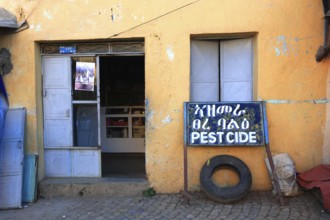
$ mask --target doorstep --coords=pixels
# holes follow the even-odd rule
[[[122,176],[114,176],[112,177],[107,177],[103,178],[95,177],[85,177],[51,178],[47,178],[39,182],[39,196],[42,198],[67,197],[94,197],[117,196],[128,196],[141,195],[144,189],[149,188],[149,184],[146,178],[138,176],[132,176],[128,177]]]

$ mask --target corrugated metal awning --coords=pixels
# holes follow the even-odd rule
[[[25,22],[26,21],[24,21],[17,23],[17,21],[16,16],[5,9],[0,7],[0,27],[11,28],[16,28],[16,29],[22,26]]]

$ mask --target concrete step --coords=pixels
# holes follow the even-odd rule
[[[119,196],[128,196],[141,195],[143,191],[149,188],[149,182],[144,178],[136,178],[114,177],[108,177],[104,178],[49,178],[42,180],[39,184],[39,193],[40,197],[46,198],[63,197],[94,197]]]

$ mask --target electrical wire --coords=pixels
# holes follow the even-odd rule
[[[120,35],[127,32],[144,25],[154,21],[158,19],[168,15],[182,9],[187,7],[200,1],[201,0],[196,0],[187,4],[172,10],[165,13],[152,19],[135,26],[132,27],[125,30],[112,35],[111,36],[106,39],[108,39],[119,36]]]

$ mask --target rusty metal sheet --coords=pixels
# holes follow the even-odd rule
[[[0,27],[19,28],[18,27],[16,16],[11,13],[5,9],[4,8],[0,8]]]

